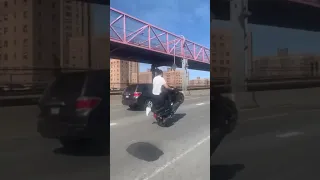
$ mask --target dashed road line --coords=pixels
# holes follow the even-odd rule
[[[204,105],[206,103],[199,103],[195,105],[201,106],[199,105]]]
[[[114,126],[118,124],[116,123],[110,123],[110,126]]]
[[[158,168],[150,175],[146,177],[142,178],[141,177],[134,179],[137,180],[149,180],[157,175],[176,162],[191,152],[195,150],[195,149],[209,140],[210,140],[210,135],[201,140],[193,146],[188,149],[165,164]],[[144,175],[146,174],[145,172]]]
[[[285,138],[301,135],[305,133],[301,132],[287,132],[289,133],[280,134],[275,137],[283,138]]]
[[[256,117],[250,118],[248,118],[244,121],[251,121],[255,120],[268,119],[277,117],[281,117],[289,115],[289,113],[283,113],[279,114],[275,114],[267,116]]]

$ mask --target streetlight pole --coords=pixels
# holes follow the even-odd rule
[[[231,76],[231,86],[232,94],[231,96],[232,100],[236,102],[237,106],[243,108],[252,107],[256,107],[257,103],[255,100],[254,93],[246,92],[247,88],[246,83],[248,76],[248,53],[247,44],[246,40],[248,35],[247,24],[248,23],[247,19],[250,14],[248,11],[248,0],[230,0],[230,15],[232,26],[232,32],[233,36],[232,43],[232,56],[231,71],[232,69]]]
[[[88,39],[87,37],[88,41],[88,68],[91,69],[92,67],[91,49],[92,48],[91,45],[91,33],[92,35],[91,30],[92,23],[91,18],[91,5],[88,1],[87,8],[88,8],[87,10],[88,26],[88,35],[87,33]]]

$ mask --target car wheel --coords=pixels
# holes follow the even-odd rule
[[[148,106],[151,110],[153,106],[153,102],[149,99],[145,101],[144,105],[143,109],[144,107],[144,111]]]

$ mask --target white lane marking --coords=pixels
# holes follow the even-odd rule
[[[118,124],[116,123],[110,123],[110,126],[114,126]]]
[[[294,136],[296,136],[304,134],[303,132],[287,132],[289,133],[280,134],[275,137],[283,138],[286,138]]]
[[[278,117],[281,117],[289,115],[289,113],[283,113],[281,114],[276,114],[267,116],[255,117],[246,119],[245,121],[250,121],[255,120],[266,119]]]
[[[210,135],[205,138],[201,140],[193,146],[189,148],[189,149],[185,151],[181,154],[169,161],[165,164],[162,166],[158,168],[150,175],[142,179],[143,180],[149,180],[154,177],[160,173],[165,169],[176,162],[183,157],[194,150],[201,145],[210,139]],[[137,178],[134,180],[138,180],[141,178]]]
[[[309,110],[300,110],[297,112],[305,113],[312,112],[316,112],[320,111],[320,109],[313,109]]]
[[[195,104],[198,105],[204,105],[206,103],[197,103],[199,104]]]

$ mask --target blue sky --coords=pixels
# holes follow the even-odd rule
[[[210,25],[209,0],[200,0],[196,1],[192,0],[162,0],[161,2],[149,0],[132,0],[132,2],[128,0],[111,0],[111,7],[118,9],[138,18],[157,26],[179,35],[182,34],[188,39],[210,48]],[[253,25],[249,25],[249,30],[253,32],[253,52],[254,56],[276,55],[277,48],[289,48],[289,53],[307,53],[320,54],[320,32],[310,32],[298,30],[273,27]],[[108,7],[99,5],[94,5],[94,30],[96,34],[103,34],[109,32],[109,24],[105,23],[105,12],[109,11]],[[190,70],[190,79],[193,79],[198,76],[201,77],[209,77],[209,72],[194,71]],[[229,22],[215,20],[212,27],[225,28],[230,28]],[[141,65],[141,71],[144,71],[151,66],[150,65]]]
[[[147,0],[111,0],[111,7],[115,8],[142,20],[159,27],[178,35],[183,35],[187,39],[197,43],[205,46],[209,48],[210,46],[210,15],[209,10],[210,0],[163,0],[159,1]],[[205,78],[209,78],[211,72],[206,72],[200,71],[190,70],[190,79],[194,79],[197,77]],[[147,68],[151,68],[149,64],[140,64],[140,71],[146,71]]]
[[[290,53],[305,53],[320,54],[320,32],[311,32],[299,30],[283,28],[273,27],[268,26],[254,25],[250,24],[249,29],[253,34],[253,56],[261,56],[276,55],[277,48],[288,48]],[[221,21],[215,20],[213,23],[212,28],[230,28],[230,23],[226,21]]]

